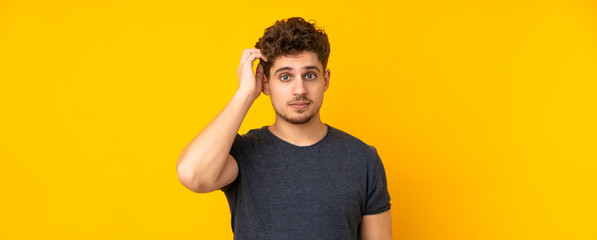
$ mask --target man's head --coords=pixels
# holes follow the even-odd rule
[[[265,29],[264,34],[255,45],[255,48],[260,49],[262,54],[270,60],[266,62],[259,60],[263,67],[265,76],[270,80],[270,68],[274,65],[276,58],[280,56],[297,54],[303,51],[311,51],[317,54],[318,59],[323,67],[326,71],[328,59],[330,52],[330,45],[327,35],[323,29],[319,29],[312,23],[306,21],[300,17],[294,17],[286,20],[279,20],[273,25]]]
[[[301,18],[291,18],[284,21],[278,21],[272,26],[266,29],[256,46],[269,61],[260,61],[267,79],[264,81],[262,90],[266,95],[270,95],[271,101],[277,116],[276,120],[282,120],[294,124],[303,124],[315,119],[319,122],[319,113],[323,100],[323,94],[329,86],[330,70],[325,70],[330,51],[329,41],[323,30],[318,30],[315,25],[305,21]]]

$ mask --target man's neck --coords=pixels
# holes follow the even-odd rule
[[[326,136],[327,132],[327,126],[320,120],[319,113],[308,122],[303,124],[293,124],[286,121],[277,117],[275,122],[268,128],[272,133],[281,139],[290,143],[297,146],[307,146],[312,145],[318,142]]]

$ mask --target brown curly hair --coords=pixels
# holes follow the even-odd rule
[[[300,17],[293,17],[285,20],[279,20],[273,25],[265,29],[264,34],[255,45],[255,48],[260,49],[262,53],[269,61],[259,61],[263,66],[265,74],[269,80],[269,72],[274,62],[276,57],[281,56],[297,54],[305,50],[312,51],[316,53],[324,71],[326,70],[328,59],[330,52],[330,46],[328,37],[324,30],[316,27],[314,19],[312,24]]]

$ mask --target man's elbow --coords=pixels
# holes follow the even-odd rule
[[[201,180],[201,178],[198,178],[197,174],[179,167],[177,169],[178,178],[182,185],[184,186],[190,190],[196,193],[208,193],[214,191],[213,187],[211,186],[214,184],[211,184],[206,181]]]

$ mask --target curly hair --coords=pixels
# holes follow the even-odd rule
[[[255,48],[260,49],[262,53],[269,61],[259,61],[263,66],[265,74],[269,80],[269,72],[276,57],[281,56],[297,54],[305,50],[315,52],[325,71],[330,53],[330,46],[328,37],[324,30],[316,27],[314,19],[312,24],[300,17],[293,17],[285,20],[279,20],[273,25],[265,29],[264,34],[255,45]]]

